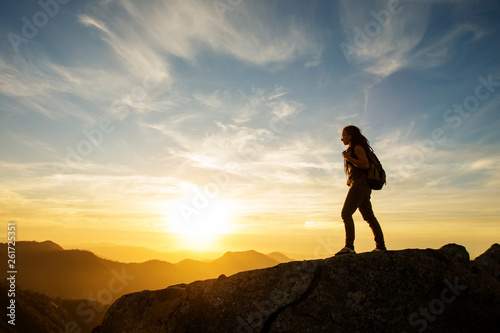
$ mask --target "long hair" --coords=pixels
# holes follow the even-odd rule
[[[360,129],[353,125],[349,125],[344,127],[343,131],[347,134],[351,136],[351,142],[350,146],[347,150],[350,154],[354,153],[354,147],[358,145],[362,147],[366,152],[366,153],[373,152],[373,150],[370,145],[369,140],[362,134]],[[353,165],[346,160],[344,160],[344,170],[347,176],[349,167]]]

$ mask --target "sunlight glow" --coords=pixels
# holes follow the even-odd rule
[[[232,230],[231,225],[231,206],[228,202],[218,198],[194,197],[190,198],[185,198],[175,201],[171,208],[169,231],[178,234],[183,242],[184,246],[193,250],[206,250],[211,248],[219,235],[228,233]]]

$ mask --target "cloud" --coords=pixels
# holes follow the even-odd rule
[[[134,75],[135,78],[142,80],[147,74],[157,76],[159,81],[161,81],[168,86],[172,83],[172,77],[169,72],[168,64],[163,59],[147,42],[144,38],[137,34],[137,28],[130,24],[126,24],[122,18],[115,16],[116,21],[110,20],[110,24],[116,28],[114,30],[110,29],[107,24],[95,17],[84,14],[79,16],[79,22],[88,27],[96,28],[101,34],[101,38],[112,48],[125,70]]]
[[[430,13],[428,5],[411,6],[405,3],[394,7],[395,1],[382,1],[363,3],[356,1],[341,1],[341,20],[346,39],[354,50],[349,56],[354,59],[354,63],[362,67],[365,71],[382,76],[387,76],[407,65],[406,57],[422,39],[426,31]]]
[[[2,177],[2,184],[9,189],[0,191],[0,197],[3,203],[0,215],[6,218],[15,219],[19,218],[33,220],[66,216],[73,219],[76,213],[81,220],[87,215],[101,216],[114,215],[113,211],[116,207],[122,213],[139,214],[160,213],[151,212],[151,208],[157,209],[161,203],[169,200],[184,192],[180,185],[181,180],[173,176],[150,176],[138,174],[137,170],[121,165],[84,164],[72,170],[72,173],[53,175],[51,171],[52,167],[50,163],[16,163],[0,161],[5,177]]]
[[[433,5],[432,1],[418,2],[397,1],[393,0],[387,1],[365,2],[342,0],[340,4],[340,16],[345,37],[345,41],[340,44],[347,61],[369,73],[382,77],[386,77],[404,68],[420,69],[437,67],[449,60],[454,54],[455,47],[467,35],[470,42],[478,40],[490,32],[476,23],[468,22],[456,22],[452,20],[441,29],[429,31],[431,23]],[[470,10],[470,4],[464,3],[455,3],[453,10],[453,15],[459,17]]]
[[[127,14],[119,18],[115,16],[112,24],[124,39],[134,40],[140,48],[138,50],[147,52],[151,49],[165,51],[172,55],[193,61],[204,51],[210,50],[216,53],[229,55],[239,60],[260,66],[293,61],[299,57],[312,54],[316,60],[319,49],[310,33],[301,25],[292,19],[267,20],[269,7],[265,8],[251,3],[244,3],[236,7],[222,19],[218,14],[213,2],[200,0],[190,1],[173,0],[162,2],[150,3],[146,6],[133,1],[122,1],[118,4],[113,2],[109,3],[103,8],[109,11],[114,10],[116,6]],[[85,18],[84,21],[89,23],[104,31],[110,38],[114,39],[113,34],[101,23],[95,19]],[[119,46],[118,50],[127,50]],[[146,44],[151,47],[143,49]]]
[[[305,106],[291,98],[286,90],[280,86],[270,90],[253,89],[249,92],[228,89],[204,93],[197,92],[193,97],[193,101],[199,102],[198,108],[191,106],[188,113],[171,117],[162,123],[143,123],[159,131],[165,139],[166,156],[164,162],[183,170],[177,176],[187,182],[191,182],[208,191],[213,191],[215,182],[219,194],[236,200],[242,204],[241,214],[251,213],[248,207],[253,207],[257,201],[263,212],[277,210],[289,212],[297,211],[299,197],[294,194],[299,186],[302,197],[314,198],[314,203],[308,203],[318,215],[328,207],[325,202],[331,204],[333,191],[345,189],[345,177],[343,173],[343,165],[338,154],[334,154],[332,144],[311,137],[306,129],[301,129],[298,116],[304,111]],[[203,122],[203,131],[193,131],[198,125]],[[217,108],[217,113],[211,113],[207,118],[208,109]]]
[[[148,77],[146,73],[142,72],[143,76],[136,78],[122,72],[118,72],[111,69],[107,71],[91,67],[65,66],[55,62],[46,55],[43,51],[36,55],[30,54],[17,56],[10,64],[0,57],[0,94],[7,96],[8,100],[3,101],[6,109],[13,113],[24,113],[37,112],[52,120],[58,120],[65,117],[72,117],[84,121],[87,125],[95,122],[97,118],[111,111],[113,102],[123,100],[122,103],[136,108],[138,102],[142,102],[141,108],[153,108],[144,105],[147,99],[133,99],[131,96],[135,87],[142,87],[144,80]],[[154,82],[149,79],[148,84],[160,82],[165,78],[157,70],[154,74]]]
[[[263,89],[257,88],[253,88],[250,94],[243,94],[245,100],[243,104],[231,106],[231,112],[233,115],[232,121],[240,124],[248,122],[260,115],[260,116],[265,115],[269,109],[275,116],[277,112],[283,112],[275,103],[288,103],[280,98],[288,93],[281,87],[275,87],[273,91],[267,92]]]
[[[492,196],[496,191],[490,184],[496,176],[500,167],[500,156],[494,145],[482,145],[481,149],[477,149],[477,143],[471,143],[460,145],[460,149],[456,147],[457,143],[450,139],[443,143],[431,145],[424,140],[411,140],[403,129],[385,133],[380,137],[373,138],[374,148],[382,163],[388,175],[388,185],[400,195],[404,196],[419,193],[427,193],[429,197],[438,197],[442,200],[451,200],[458,192],[482,190],[491,192]],[[478,197],[482,197],[486,192],[482,194],[478,193]]]
[[[14,59],[13,63],[7,63],[4,59],[0,57],[0,93],[8,97],[12,101],[16,101],[17,107],[10,107],[11,112],[17,112],[36,111],[50,118],[54,119],[58,118],[62,115],[71,115],[80,118],[85,118],[85,115],[80,108],[75,107],[69,108],[69,102],[63,98],[55,100],[51,100],[50,96],[58,93],[63,94],[67,94],[76,91],[78,83],[71,74],[71,71],[67,71],[50,63],[41,53],[38,59],[32,61],[21,56]],[[3,102],[8,105],[7,101]]]
[[[195,93],[192,100],[201,103],[190,107],[181,115],[173,115],[160,123],[145,122],[143,126],[159,130],[169,141],[167,151],[173,155],[189,161],[198,167],[221,168],[228,163],[238,161],[250,159],[246,154],[257,160],[267,149],[275,149],[275,145],[281,135],[303,109],[303,105],[286,97],[287,92],[281,87],[277,87],[269,91],[262,89],[252,89],[250,93],[245,93],[240,90],[215,91],[211,93]],[[211,109],[217,109],[216,112],[208,112],[207,106]],[[202,127],[202,131],[194,130]]]
[[[95,27],[99,30],[104,31],[105,35],[109,36],[113,35],[112,33],[107,27],[105,23],[100,21],[93,17],[84,14],[79,16],[79,22],[86,26],[91,26]]]
[[[489,31],[475,24],[467,22],[462,23],[457,23],[442,35],[441,35],[434,39],[423,42],[421,46],[415,49],[409,56],[409,67],[418,68],[432,68],[441,65],[455,55],[456,49],[456,45],[467,36],[467,39],[465,43],[471,43],[487,35]]]
[[[227,98],[228,91],[226,89],[223,93],[221,90],[217,90],[212,93],[208,94],[207,94],[199,92],[194,93],[193,96],[199,103],[208,107],[216,109],[220,109],[224,107],[225,103],[224,99],[228,99]],[[226,98],[224,98],[220,95],[226,95]]]

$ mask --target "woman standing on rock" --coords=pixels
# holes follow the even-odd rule
[[[366,179],[366,170],[369,169],[369,163],[367,153],[372,150],[367,139],[362,134],[359,128],[350,124],[343,129],[341,140],[348,148],[342,153],[344,160],[344,167],[347,178],[347,184],[349,188],[341,214],[345,227],[346,236],[345,245],[336,255],[346,254],[350,253],[355,254],[354,247],[355,231],[353,218],[352,216],[358,208],[363,218],[369,225],[373,232],[376,245],[375,251],[386,251],[383,233],[379,223],[374,215],[370,201],[371,191]]]

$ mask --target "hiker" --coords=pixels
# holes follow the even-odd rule
[[[362,134],[359,128],[350,124],[343,129],[341,140],[348,148],[342,153],[344,160],[344,168],[347,178],[347,184],[349,188],[341,214],[345,227],[346,236],[345,245],[336,255],[346,254],[350,253],[355,254],[354,246],[355,232],[353,217],[352,216],[358,208],[363,218],[369,225],[374,235],[376,247],[373,251],[385,251],[386,249],[382,230],[373,212],[370,198],[372,190],[368,184],[366,171],[370,166],[367,154],[372,152],[369,142]]]

